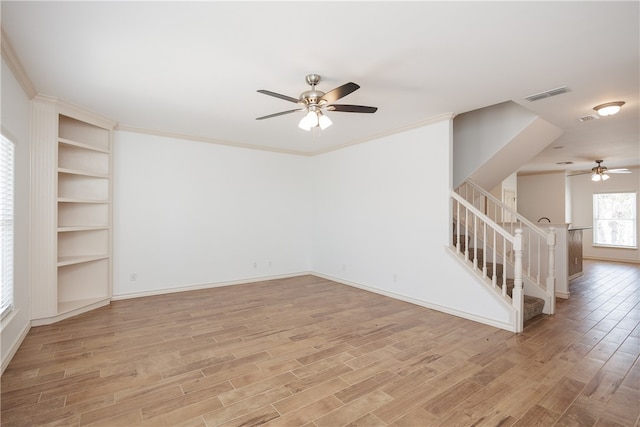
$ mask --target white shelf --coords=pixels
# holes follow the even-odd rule
[[[82,199],[63,197],[58,198],[58,203],[88,203],[107,204],[111,202],[108,200],[96,200]]]
[[[106,203],[71,203],[59,202],[57,208],[58,231],[64,231],[68,229],[73,229],[73,227],[108,227],[110,222],[110,205]]]
[[[90,255],[78,256],[58,257],[58,267],[62,267],[67,266],[84,263],[110,258],[108,254],[101,254],[99,255]]]
[[[67,301],[62,301],[58,302],[58,314],[60,315],[72,312],[75,310],[80,310],[78,315],[83,312],[85,308],[95,305],[99,306],[108,304],[110,298],[103,296],[104,297],[99,297],[83,299]],[[104,302],[104,304],[99,304]]]
[[[103,230],[107,230],[110,228],[107,226],[61,226],[63,227],[58,227],[57,231],[60,232],[66,232],[87,231]]]
[[[61,173],[75,175],[90,177],[97,178],[109,179],[109,175],[103,173],[78,170],[66,168],[58,168],[58,172]]]
[[[111,150],[107,150],[103,149],[84,143],[64,138],[58,138],[59,145],[60,144],[67,145],[69,146],[81,148],[93,151],[109,154]]]

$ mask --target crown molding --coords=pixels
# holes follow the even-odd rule
[[[171,138],[200,142],[210,143],[220,145],[249,149],[295,155],[304,156],[311,156],[312,154],[300,151],[283,149],[235,142],[204,137],[200,137],[184,134],[141,128],[120,124],[118,124],[114,130],[118,130],[130,132],[150,135]]]
[[[57,113],[75,118],[97,126],[109,129],[114,129],[117,123],[116,121],[86,110],[81,107],[62,101],[55,97],[41,94],[38,94],[33,97],[32,101],[44,104],[51,104],[55,106]]]
[[[8,38],[3,28],[1,30],[0,41],[1,55],[25,92],[29,99],[33,99],[37,94],[36,90],[23,67]]]
[[[313,152],[307,152],[269,147],[228,141],[182,134],[135,127],[121,124],[119,124],[114,128],[117,130],[163,137],[216,144],[234,147],[281,153],[308,157],[312,157],[384,137],[432,124],[453,119],[454,113],[444,113],[412,124],[372,135],[368,137],[352,141],[325,149]]]

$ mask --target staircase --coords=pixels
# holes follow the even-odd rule
[[[515,332],[522,332],[525,322],[541,314],[555,314],[555,232],[552,228],[548,231],[543,230],[498,200],[471,180],[468,179],[451,193],[451,218],[453,225],[453,240],[450,249],[460,261],[476,274],[479,285],[483,285],[498,295],[506,306],[510,307],[511,314],[508,327]]]
[[[507,294],[511,299],[515,282],[513,278],[504,278],[504,264],[496,262],[496,263],[488,261],[485,266],[484,258],[484,250],[481,248],[470,248],[467,253],[468,259],[481,273],[484,265],[486,270],[486,277],[491,278],[494,276],[494,268],[495,272],[496,283],[500,283],[504,281]],[[523,311],[522,313],[523,323],[543,313],[545,303],[544,299],[525,294],[523,297]],[[466,236],[460,236],[460,251],[465,253],[467,240]],[[453,246],[456,247],[456,243],[457,237],[454,232],[453,242]]]

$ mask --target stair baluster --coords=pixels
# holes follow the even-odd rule
[[[522,274],[522,229],[515,229],[515,238],[513,242],[513,248],[515,256],[514,281],[514,287],[512,291],[512,303],[516,310],[518,318],[517,317],[516,327],[519,328],[516,332],[521,332],[523,328],[524,318],[523,320],[524,302]]]

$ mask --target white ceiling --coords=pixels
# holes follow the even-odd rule
[[[447,113],[457,114],[511,100],[539,114],[543,119],[565,130],[562,136],[523,167],[520,171],[589,170],[597,158],[610,168],[640,166],[639,99],[640,3],[636,1],[528,2],[421,2],[207,1],[191,2],[1,1],[2,28],[37,92],[58,98],[114,120],[121,126],[215,141],[313,154],[417,125]],[[315,72],[323,77],[317,89],[326,92],[351,80],[362,87],[337,103],[378,106],[376,114],[330,113],[334,125],[323,132],[308,133],[296,127],[302,112],[259,121],[254,118],[294,108],[296,104],[255,92],[262,88],[296,98],[308,88],[304,76]],[[618,115],[582,123],[576,118],[593,114],[594,105],[619,100],[627,102]],[[533,102],[525,101],[525,96],[567,85],[569,93]],[[575,162],[570,166],[555,165],[562,160]]]

